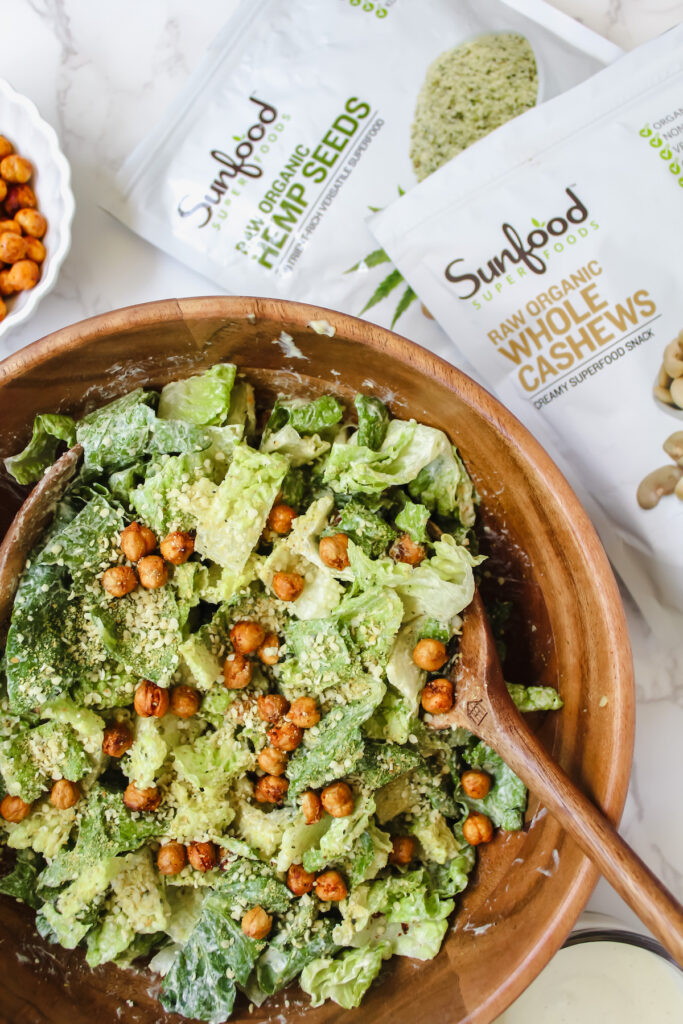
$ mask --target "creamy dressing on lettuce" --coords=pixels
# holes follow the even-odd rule
[[[222,364],[156,392],[139,389],[73,423],[68,417],[39,416],[28,448],[7,462],[23,483],[37,479],[54,460],[60,440],[84,445],[84,462],[22,575],[10,626],[0,708],[0,793],[31,806],[22,821],[0,820],[0,842],[17,856],[0,889],[36,908],[39,934],[67,948],[83,947],[90,966],[149,958],[164,978],[159,997],[165,1009],[208,1022],[228,1019],[240,992],[258,1004],[297,978],[315,1007],[330,998],[343,1007],[355,1007],[391,955],[428,959],[438,954],[458,894],[466,886],[476,855],[463,836],[463,821],[472,812],[484,813],[497,828],[521,828],[527,791],[497,755],[465,730],[433,733],[426,726],[419,700],[428,675],[411,657],[417,641],[432,638],[455,654],[460,621],[474,590],[476,493],[462,460],[443,431],[392,417],[377,397],[357,395],[354,416],[329,394],[310,401],[278,398],[261,433],[257,433],[253,390],[232,365]],[[192,531],[195,552],[187,562],[169,566],[167,585],[112,598],[100,583],[106,569],[124,564],[119,531],[135,520],[161,538],[171,530]],[[289,700],[312,697],[321,715],[286,760],[287,791],[278,806],[253,799],[269,727],[260,716],[255,697],[276,693]],[[231,629],[246,620],[277,636],[265,661],[253,657],[251,683],[240,691],[223,686],[224,664],[235,654]],[[132,698],[142,679],[166,689],[182,684],[198,694],[199,710],[190,717],[140,717]],[[306,824],[300,797],[342,779],[353,794],[352,812]],[[334,869],[344,878],[346,898],[322,903],[313,891],[296,897],[285,881],[293,864],[315,875]],[[156,854],[169,842],[213,844],[215,863],[204,872],[187,863],[174,874],[160,874]],[[525,711],[560,707],[554,689],[516,685],[510,694]],[[459,777],[466,767],[486,772],[491,784],[487,796],[475,801],[463,791]],[[348,563],[335,569],[322,556],[321,540],[343,533],[348,541]],[[106,728],[129,728],[133,745],[119,758],[102,753]],[[128,783],[161,796],[154,810],[130,811],[122,796]],[[268,934],[257,939],[244,934],[241,917],[258,906],[272,919]],[[53,783],[62,778],[78,785],[78,803],[62,810],[48,799]],[[274,534],[267,523],[273,505],[284,502],[297,512],[289,533]],[[299,573],[304,587],[295,599],[284,601],[273,592],[277,573]],[[423,551],[419,565],[395,560],[389,553],[400,536]],[[391,862],[396,836],[410,840],[414,856],[402,867]],[[429,540],[429,519],[443,531],[438,541]]]

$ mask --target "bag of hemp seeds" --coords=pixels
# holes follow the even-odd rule
[[[683,268],[681,240],[683,225],[683,25],[626,55],[589,80],[506,125],[445,166],[372,221],[376,237],[453,341],[451,359],[467,358],[484,381],[555,456],[588,507],[610,557],[655,632],[679,643],[683,608]]]
[[[445,355],[449,342],[369,232],[366,219],[499,125],[594,74],[621,53],[617,48],[540,0],[245,0],[214,41],[204,61],[171,108],[123,166],[107,208],[139,234],[232,293],[289,298],[334,308],[387,325]]]

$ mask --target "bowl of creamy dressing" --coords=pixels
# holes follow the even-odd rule
[[[580,919],[569,939],[541,973],[512,1005],[496,1020],[495,1024],[614,1024],[679,1024],[683,1019],[683,973],[654,938],[633,931],[613,918],[587,912]]]

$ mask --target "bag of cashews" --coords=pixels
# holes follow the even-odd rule
[[[680,253],[683,224],[683,25],[621,58],[590,79],[482,139],[372,220],[375,236],[452,340],[452,361],[466,357],[486,383],[554,455],[592,515],[608,554],[655,632],[679,643],[683,609],[683,265]]]
[[[392,327],[445,356],[449,341],[375,243],[366,222],[373,209],[382,208],[476,138],[529,107],[582,81],[619,55],[619,49],[540,0],[244,0],[214,42],[180,97],[122,167],[107,208],[139,234],[233,293],[284,297],[339,309]]]

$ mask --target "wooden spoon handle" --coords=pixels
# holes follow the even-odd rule
[[[517,715],[507,719],[505,732],[499,732],[495,738],[496,750],[527,786],[537,796],[596,865],[604,876],[679,964],[683,968],[683,908],[620,836],[610,822],[575,785],[547,753],[521,717]]]

